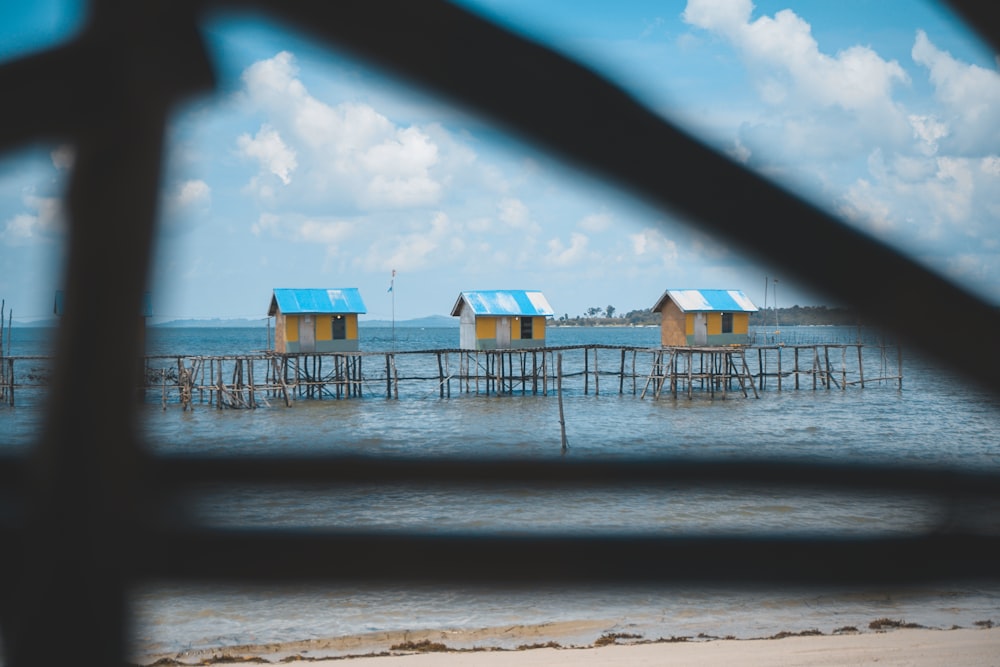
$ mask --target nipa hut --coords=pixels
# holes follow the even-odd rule
[[[295,353],[299,352],[318,353],[355,351],[359,350],[358,315],[367,312],[358,288],[318,288],[296,289],[280,288],[274,289],[267,315],[275,318],[274,351],[281,353]]]
[[[545,345],[546,318],[553,316],[554,312],[542,292],[535,290],[486,290],[461,292],[450,314],[460,318],[460,349],[481,350],[537,348]]]
[[[653,307],[652,311],[661,313],[661,345],[665,347],[680,346],[717,346],[747,343],[750,313],[759,310],[741,290],[701,289],[667,289]]]

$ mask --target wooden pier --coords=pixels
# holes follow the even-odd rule
[[[454,394],[495,395],[550,395],[558,390],[584,395],[606,393],[631,394],[643,399],[759,397],[764,390],[843,389],[890,382],[902,388],[902,354],[897,346],[854,343],[814,343],[816,344],[647,348],[593,345],[481,351],[454,349],[381,352],[299,353],[256,352],[244,355],[207,356],[163,355],[143,357],[145,382],[140,392],[145,401],[159,401],[163,407],[178,405],[186,410],[202,404],[216,409],[250,409],[278,404],[291,407],[296,401],[376,397],[393,398],[449,398]],[[47,371],[52,359],[36,357],[0,357],[0,404],[15,405],[15,397],[41,393],[48,384]]]

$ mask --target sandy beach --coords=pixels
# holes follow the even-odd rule
[[[885,628],[842,629],[832,634],[806,633],[795,634],[781,633],[771,637],[755,639],[714,638],[702,636],[649,639],[625,634],[600,634],[597,622],[576,622],[452,631],[383,632],[329,639],[187,652],[140,662],[145,665],[205,665],[247,662],[262,664],[308,664],[318,667],[422,667],[431,665],[513,667],[589,665],[609,665],[695,667],[718,665],[749,667],[826,667],[870,664],[917,667],[967,667],[1000,666],[1000,628],[985,620],[979,627],[944,629],[902,627],[891,623]],[[589,631],[598,632],[595,640],[590,644],[568,643],[551,638],[581,636]]]

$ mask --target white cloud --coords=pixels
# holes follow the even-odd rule
[[[940,140],[948,136],[950,130],[946,124],[931,116],[912,115],[908,117],[913,128],[914,136],[918,141],[917,148],[922,154],[930,156],[937,153]]]
[[[948,117],[949,134],[954,138],[954,150],[964,153],[980,154],[984,151],[993,152],[1000,150],[1000,134],[997,130],[997,111],[1000,107],[1000,73],[974,65],[958,61],[947,52],[937,48],[923,31],[918,31],[912,51],[914,61],[928,69],[930,81],[935,86],[935,96],[943,105]]]
[[[62,145],[50,151],[50,156],[53,165],[59,170],[67,170],[72,168],[75,160],[75,151],[71,145]]]
[[[892,97],[895,87],[909,83],[909,77],[898,62],[884,59],[868,46],[853,46],[833,54],[824,53],[812,33],[811,25],[788,9],[752,20],[753,4],[747,0],[689,0],[683,17],[690,25],[711,31],[728,41],[742,57],[750,81],[767,107],[766,114],[745,120],[732,156],[746,163],[751,157],[771,171],[777,162],[809,160],[828,167],[830,160],[843,160],[874,145],[903,146],[912,136],[912,129],[901,107]],[[806,176],[799,170],[792,170],[794,180],[806,181]]]
[[[27,194],[23,196],[23,205],[31,211],[15,214],[5,222],[0,230],[0,241],[9,246],[22,246],[34,243],[51,241],[65,232],[65,222],[62,201],[54,197],[39,197],[32,194]]]
[[[575,232],[570,235],[570,241],[568,245],[564,245],[557,237],[548,241],[548,253],[545,258],[545,262],[553,266],[564,268],[578,264],[586,260],[588,256],[587,250],[589,242],[589,238],[581,233]]]
[[[257,222],[251,228],[252,233],[257,236],[267,233],[277,239],[301,243],[308,243],[332,246],[339,245],[355,235],[356,225],[345,220],[304,217],[296,214],[280,215],[265,212],[260,215]]]
[[[183,182],[178,185],[173,194],[172,201],[175,206],[180,207],[187,207],[205,205],[209,203],[211,199],[211,189],[205,181],[198,179],[191,179]]]
[[[853,46],[832,56],[822,53],[811,31],[811,26],[791,10],[781,10],[772,17],[765,16],[750,21],[753,5],[749,0],[689,0],[683,16],[688,23],[717,33],[729,39],[746,57],[751,65],[766,67],[768,74],[760,84],[773,90],[768,96],[776,100],[791,95],[821,106],[838,106],[846,110],[892,109],[891,90],[894,84],[908,82],[908,76],[897,62],[883,60],[869,47]]]
[[[236,141],[243,155],[256,159],[263,169],[276,176],[287,186],[291,181],[291,173],[297,168],[297,163],[295,151],[287,146],[277,131],[268,125],[263,125],[253,138],[246,134],[241,135]]]
[[[269,59],[255,63],[244,72],[245,98],[252,108],[262,110],[268,117],[267,132],[262,131],[252,143],[247,136],[239,140],[244,153],[256,157],[289,186],[292,170],[301,175],[298,186],[284,195],[288,201],[296,200],[301,203],[320,199],[350,204],[364,210],[432,205],[441,200],[443,185],[434,172],[442,157],[438,145],[428,132],[417,126],[398,126],[370,106],[354,101],[344,101],[334,105],[314,97],[299,78],[294,56],[286,50]]]
[[[895,228],[890,205],[882,199],[879,191],[868,180],[860,179],[851,186],[841,201],[838,207],[838,213],[848,220],[852,221],[860,227],[865,227],[880,236],[884,236]]]
[[[532,234],[538,233],[541,227],[532,220],[529,208],[520,198],[506,197],[497,202],[497,216],[502,225],[498,231],[511,230]]]
[[[637,233],[629,235],[633,255],[642,258],[655,258],[661,260],[665,266],[672,266],[677,260],[679,255],[676,243],[668,238],[657,228],[646,228]]]

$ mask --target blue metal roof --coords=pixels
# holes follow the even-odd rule
[[[367,312],[366,307],[357,288],[277,288],[273,290],[273,295],[268,312],[269,317],[275,315],[278,310],[285,314],[345,314],[350,313],[363,314]]]
[[[674,302],[682,312],[755,312],[759,310],[741,290],[701,289],[675,289],[666,291],[653,308],[654,312],[661,311],[665,305],[668,299]]]
[[[451,315],[456,316],[460,315],[463,302],[467,305],[476,316],[484,315],[489,316],[551,316],[555,313],[540,290],[481,290],[479,291],[465,291],[461,292],[452,310]]]

